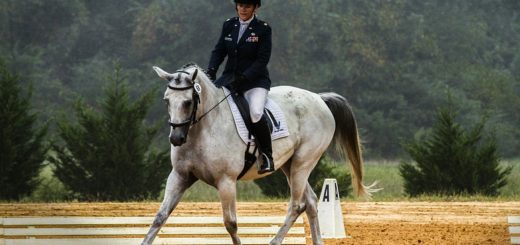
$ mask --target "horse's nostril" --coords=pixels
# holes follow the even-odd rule
[[[169,138],[170,143],[175,146],[180,146],[185,143],[186,143],[187,139],[187,137],[183,135],[176,134],[172,134]]]

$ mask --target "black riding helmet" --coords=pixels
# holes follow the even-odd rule
[[[235,3],[238,4],[236,3],[248,4],[252,4],[256,5],[261,6],[261,0],[234,0]]]

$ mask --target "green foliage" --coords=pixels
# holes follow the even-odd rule
[[[340,195],[346,197],[351,191],[351,179],[350,175],[347,171],[346,166],[341,165],[339,166],[334,164],[329,158],[324,156],[320,160],[309,177],[308,182],[316,194],[319,195],[325,178],[335,178],[338,182]],[[280,170],[267,177],[255,180],[255,182],[260,188],[263,194],[269,197],[289,197],[290,192],[284,172]]]
[[[400,167],[400,171],[405,181],[405,192],[411,196],[426,194],[454,195],[459,194],[479,194],[493,196],[499,195],[499,189],[507,184],[507,175],[511,172],[511,168],[501,169],[499,165],[499,157],[496,146],[496,142],[493,133],[484,138],[485,119],[483,119],[470,130],[466,130],[459,124],[455,122],[455,112],[450,108],[439,110],[436,123],[427,138],[422,140],[416,140],[406,145],[405,148],[417,164],[403,162]]]
[[[0,62],[0,171],[0,199],[5,200],[18,200],[32,192],[38,184],[37,177],[43,164],[48,147],[44,142],[44,138],[47,132],[47,125],[38,126],[38,118],[37,114],[31,112],[31,89],[25,96],[20,86],[21,82],[18,76],[9,72],[1,59]]]
[[[507,183],[507,185],[502,188],[500,194],[504,196],[513,196],[520,197],[520,160],[517,159],[513,161],[510,160],[501,162],[501,165],[506,168],[511,168],[511,172],[508,176]]]
[[[415,132],[433,126],[435,109],[443,103],[446,88],[456,94],[456,102],[461,105],[460,123],[466,126],[475,121],[476,115],[489,114],[488,126],[497,129],[497,146],[500,154],[507,158],[519,157],[520,136],[520,70],[520,17],[518,0],[467,0],[439,2],[435,0],[363,1],[358,0],[330,1],[303,0],[295,1],[270,0],[263,5],[258,13],[259,17],[267,21],[273,29],[273,51],[269,66],[273,85],[292,85],[318,92],[333,91],[347,97],[355,109],[368,158],[398,158],[406,154],[396,141],[413,137]],[[42,111],[41,118],[53,118],[55,111],[64,110],[70,114],[73,95],[80,94],[91,103],[101,97],[98,88],[103,86],[103,80],[98,78],[106,71],[106,63],[118,58],[131,74],[128,79],[133,86],[129,89],[148,87],[155,76],[149,67],[156,65],[173,70],[193,60],[204,68],[221,29],[222,22],[236,13],[231,1],[181,0],[170,1],[156,0],[99,1],[85,0],[5,0],[0,2],[0,55],[8,60],[10,66],[26,80],[35,81],[34,107]],[[152,105],[149,117],[157,119],[163,115],[162,104],[158,102]]]
[[[30,196],[22,201],[37,202],[56,202],[71,201],[71,195],[70,191],[66,189],[62,182],[57,179],[53,174],[53,167],[50,165],[46,165],[42,170],[39,175],[39,180],[40,184],[35,189]]]
[[[146,93],[133,103],[121,73],[120,68],[116,68],[114,75],[109,78],[109,82],[105,90],[105,97],[98,110],[83,103],[79,99],[76,105],[76,111],[77,123],[69,122],[70,119],[62,118],[58,123],[58,132],[64,144],[54,144],[53,148],[57,155],[50,160],[56,167],[55,173],[59,180],[82,200],[97,200],[101,201],[112,200],[135,200],[158,197],[169,170],[169,151],[155,149],[151,143],[158,130],[157,126],[146,126],[145,119],[149,107],[154,97],[154,90]]]

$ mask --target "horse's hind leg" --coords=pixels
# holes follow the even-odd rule
[[[307,181],[307,186],[305,192],[304,198],[306,206],[306,210],[307,218],[308,218],[311,230],[312,240],[313,238],[313,244],[323,244],[322,240],[319,225],[319,223],[317,211],[317,201],[318,199],[312,188],[308,182]]]
[[[306,210],[307,206],[306,207],[307,200],[306,196],[307,180],[310,173],[315,164],[308,162],[306,163],[310,165],[303,164],[295,165],[294,159],[291,163],[283,167],[284,172],[288,178],[288,181],[291,188],[291,199],[289,205],[288,212],[284,223],[273,240],[269,243],[273,245],[281,244],[284,238],[298,217]]]
[[[240,238],[237,233],[238,227],[237,228],[236,205],[236,181],[227,178],[220,180],[217,186],[219,195],[221,202],[225,226],[232,239],[233,244],[237,245],[241,244]]]
[[[153,241],[161,228],[164,224],[171,213],[175,208],[179,202],[185,190],[193,184],[197,180],[193,177],[179,175],[174,169],[170,174],[167,181],[165,189],[164,199],[158,212],[145,238],[142,243],[142,245],[150,245]]]
[[[313,240],[313,244],[323,244],[320,232],[319,226],[319,222],[317,212],[317,197],[307,180],[306,185],[303,195],[304,208],[306,213],[309,220],[311,231],[311,235]],[[286,234],[297,218],[303,211],[301,210],[296,217],[289,227],[284,225],[284,227],[287,227],[287,231],[282,231],[283,227],[280,230],[277,235],[282,236],[281,240],[276,240],[276,237],[270,244],[280,244]],[[291,163],[289,162],[282,167],[282,169],[287,178],[288,184],[291,186],[292,179],[291,178],[290,169]],[[292,204],[289,208],[288,215],[286,221],[287,222],[293,214],[293,210],[291,210]],[[280,233],[285,232],[284,235]],[[291,204],[293,203],[291,199]]]

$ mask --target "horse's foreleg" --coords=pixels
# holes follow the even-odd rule
[[[240,238],[237,233],[238,228],[237,224],[236,211],[236,181],[229,179],[221,180],[217,187],[222,206],[224,221],[225,226],[232,239],[233,244],[237,245],[241,244]]]
[[[171,213],[175,208],[179,202],[185,190],[195,182],[195,180],[189,177],[180,175],[173,169],[168,178],[165,189],[164,199],[158,212],[147,234],[142,243],[142,245],[149,245],[151,244]]]

